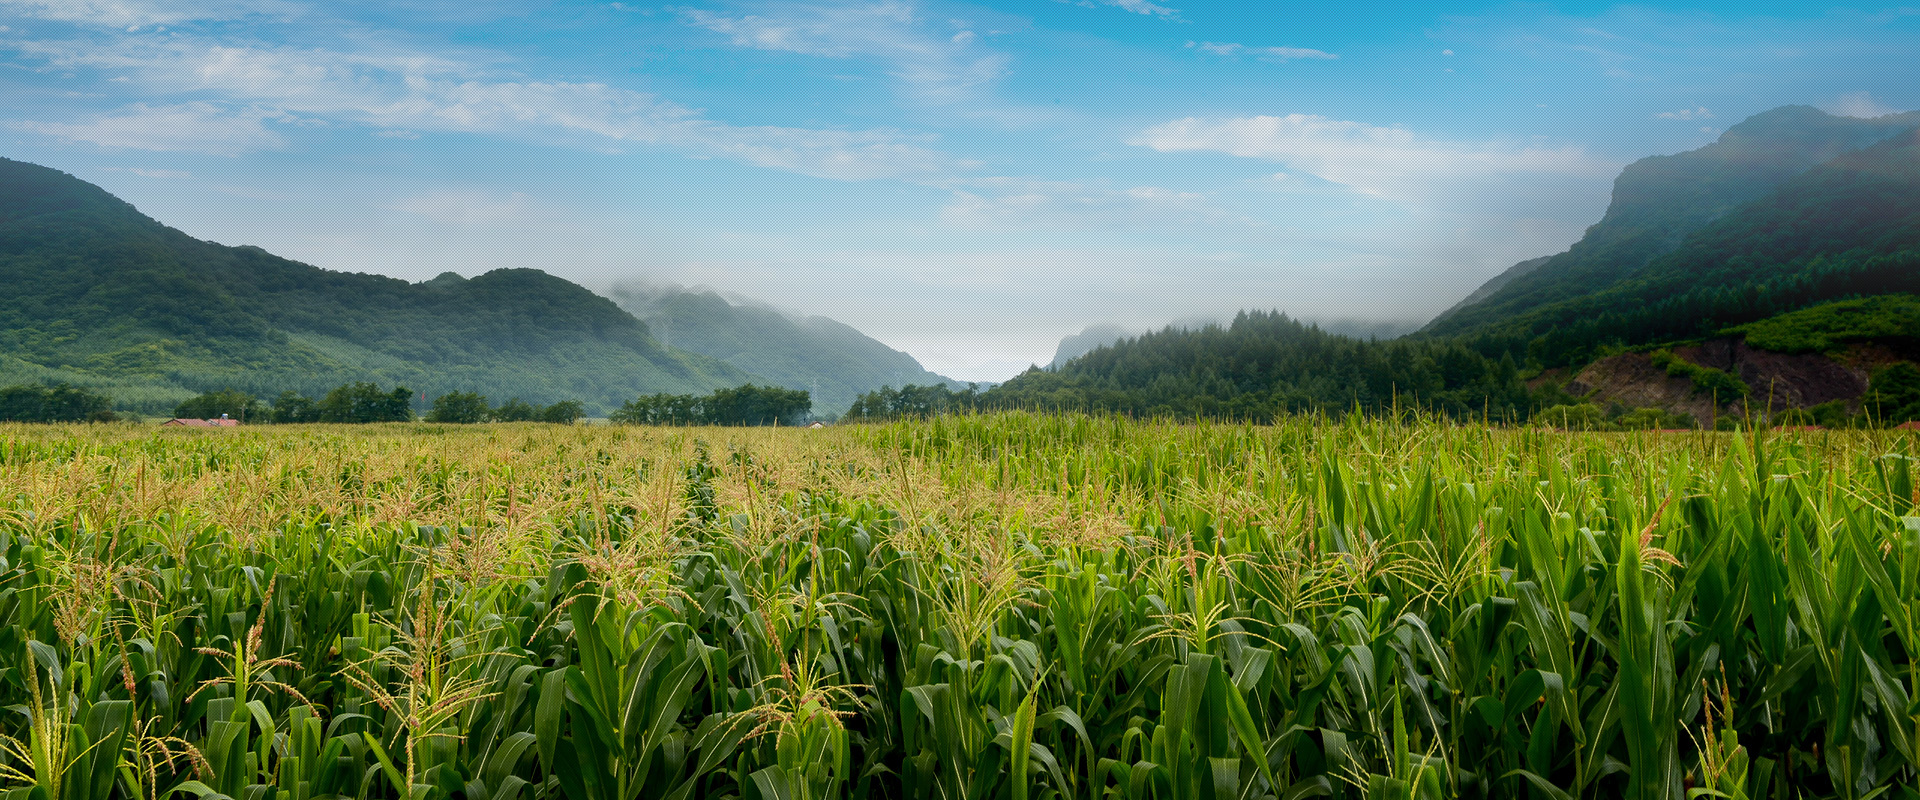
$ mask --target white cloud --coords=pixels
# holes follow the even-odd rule
[[[1224,212],[1210,204],[1207,195],[1153,186],[1140,186],[1118,189],[1070,182],[998,177],[954,182],[952,200],[940,210],[940,220],[949,227],[974,231],[1046,231],[1055,232],[1109,230],[1138,231],[1175,225],[1187,228],[1224,225],[1259,227],[1260,223]]]
[[[875,57],[891,64],[891,74],[922,99],[949,102],[969,97],[972,90],[1005,76],[1010,58],[1000,53],[981,52],[975,47],[979,36],[969,29],[950,34],[919,15],[913,5],[895,0],[873,3],[781,6],[776,14],[727,16],[699,9],[677,9],[683,22],[727,36],[734,46],[832,58]]]
[[[47,122],[15,123],[22,129],[113,146],[229,153],[285,147],[285,140],[262,125],[263,119],[292,116],[365,125],[393,138],[424,130],[586,140],[597,145],[628,143],[673,147],[697,156],[731,158],[762,166],[839,180],[921,176],[967,169],[969,165],[932,149],[931,138],[882,129],[864,131],[733,125],[703,118],[699,112],[650,95],[600,83],[522,80],[500,77],[472,64],[408,52],[343,52],[319,49],[231,46],[189,36],[121,36],[108,48],[84,42],[25,42],[13,44],[16,50],[62,69],[86,67],[125,72],[156,94],[215,92],[246,112],[231,112],[203,101],[159,108],[140,105],[82,124]]]
[[[193,102],[168,106],[132,105],[111,114],[100,115],[79,123],[15,122],[8,126],[72,141],[91,143],[105,147],[156,151],[191,152],[230,156],[253,151],[279,149],[285,146],[285,138],[265,125],[268,120],[287,120],[285,112],[255,107],[233,109],[206,102]]]
[[[1194,42],[1189,41],[1186,46],[1218,55],[1230,57],[1245,54],[1272,60],[1284,61],[1304,59],[1329,60],[1339,59],[1339,55],[1315,49],[1287,47],[1252,47],[1235,43]]]
[[[1594,158],[1577,146],[1554,149],[1493,143],[1463,143],[1421,138],[1409,130],[1333,119],[1315,115],[1292,114],[1284,117],[1266,116],[1218,119],[1185,118],[1149,128],[1129,142],[1164,152],[1215,152],[1282,163],[1364,194],[1414,206],[1429,206],[1444,201],[1453,182],[1512,174],[1544,174],[1583,177],[1610,177],[1619,166]]]
[[[1084,7],[1093,8],[1101,5],[1115,7],[1133,13],[1172,19],[1177,18],[1180,12],[1176,9],[1159,5],[1143,0],[1098,0],[1097,4],[1092,0],[1080,0],[1077,4]]]
[[[1715,116],[1706,107],[1697,107],[1690,109],[1681,109],[1677,111],[1661,112],[1654,115],[1656,118],[1676,120],[1696,120],[1711,119]]]
[[[1857,91],[1844,94],[1826,108],[1833,113],[1842,116],[1861,118],[1874,118],[1891,114],[1900,113],[1899,109],[1889,107],[1877,101],[1866,91]]]
[[[295,4],[273,0],[216,0],[212,2],[144,2],[140,0],[0,0],[0,14],[45,20],[76,23],[114,28],[133,28],[204,21],[225,21],[257,16],[288,17],[299,10]]]

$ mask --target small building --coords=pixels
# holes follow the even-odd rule
[[[200,428],[215,428],[238,427],[240,421],[224,417],[216,419],[196,419],[180,418],[170,419],[160,424],[164,426],[174,426]]]
[[[1893,427],[1896,430],[1920,431],[1920,421],[1908,421]]]
[[[805,429],[812,430],[824,429],[829,426],[824,422],[816,420],[805,426]]]

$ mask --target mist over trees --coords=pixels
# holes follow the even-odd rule
[[[807,390],[816,410],[838,411],[861,393],[883,385],[907,383],[946,383],[947,379],[925,369],[917,360],[835,320],[790,311],[710,290],[625,281],[610,288],[607,296],[644,322],[655,337],[664,344],[720,360],[756,377],[750,382]]]

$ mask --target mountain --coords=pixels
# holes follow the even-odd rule
[[[1470,332],[1551,304],[1594,292],[1630,276],[1654,260],[1679,248],[1690,234],[1771,193],[1815,166],[1920,126],[1920,111],[1868,119],[1832,116],[1808,106],[1787,106],[1758,114],[1728,129],[1716,142],[1696,150],[1668,156],[1647,157],[1628,166],[1616,180],[1610,209],[1568,252],[1522,262],[1492,279],[1421,330],[1427,335],[1452,335]]]
[[[813,392],[815,414],[836,413],[847,408],[859,394],[886,386],[948,385],[954,382],[927,370],[909,354],[892,349],[849,326],[824,317],[792,315],[768,306],[731,302],[712,291],[627,284],[613,287],[608,293],[619,306],[647,323],[658,336],[674,347],[713,358],[778,385]]]
[[[1713,336],[1724,328],[1760,321],[1782,313],[1849,297],[1920,291],[1920,131],[1911,129],[1871,146],[1836,157],[1780,184],[1774,191],[1727,214],[1688,235],[1679,246],[1620,279],[1585,293],[1537,307],[1463,331],[1486,353],[1503,351],[1523,354],[1545,366],[1574,365],[1589,360],[1607,348]]]
[[[1109,346],[1136,334],[1121,325],[1106,323],[1088,326],[1079,333],[1062,337],[1050,366],[1057,369],[1072,360],[1101,347]]]
[[[229,387],[271,396],[288,389],[315,395],[344,382],[362,380],[404,385],[432,396],[454,390],[477,391],[499,401],[515,396],[540,404],[576,398],[598,413],[645,392],[699,393],[756,379],[752,374],[713,358],[661,346],[641,321],[583,287],[533,269],[500,269],[469,279],[450,273],[419,284],[377,275],[331,271],[278,257],[256,247],[231,247],[195,239],[150,218],[98,187],[53,169],[0,158],[0,311],[0,384],[58,379],[108,392],[123,408],[160,413],[192,394]]]
[[[1920,234],[1920,113],[1857,121],[1792,106],[1758,115],[1700,151],[1640,161],[1621,174],[1609,214],[1567,253],[1521,263],[1413,337],[1385,342],[1342,336],[1274,314],[1244,313],[1224,329],[1168,330],[1118,342],[1046,371],[1032,370],[985,395],[987,405],[1036,408],[1078,407],[1157,415],[1257,418],[1284,410],[1350,411],[1418,407],[1451,415],[1516,419],[1552,406],[1653,406],[1636,424],[1685,424],[1665,413],[1686,412],[1699,421],[1732,414],[1817,406],[1822,419],[1843,419],[1876,405],[1920,416],[1920,345]],[[1884,374],[1897,376],[1898,391],[1878,385]]]

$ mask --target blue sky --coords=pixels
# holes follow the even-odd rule
[[[517,3],[443,0],[308,3],[297,0],[0,0],[0,156],[46,164],[98,184],[191,236],[254,246],[324,267],[418,279],[528,265],[600,288],[622,280],[701,285],[849,323],[954,378],[997,381],[1050,356],[1059,337],[1100,321],[1143,327],[1270,307],[1308,318],[1425,319],[1516,261],[1562,250],[1603,213],[1613,175],[1636,158],[1697,148],[1749,114],[1796,102],[1861,117],[1920,107],[1920,8],[1742,2],[1630,6],[1599,3],[1475,3],[1367,8],[1191,0]]]

